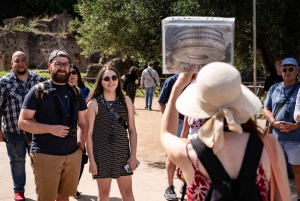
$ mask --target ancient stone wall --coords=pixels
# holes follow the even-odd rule
[[[91,63],[89,58],[85,58],[81,53],[81,50],[74,36],[68,33],[68,25],[72,17],[66,14],[59,14],[61,15],[56,15],[48,21],[43,21],[44,23],[39,22],[40,32],[36,33],[20,31],[11,31],[4,29],[0,29],[0,70],[10,70],[11,68],[10,61],[11,63],[11,57],[13,53],[19,50],[24,52],[27,56],[30,64],[30,68],[46,68],[49,56],[52,51],[57,49],[64,50],[69,53],[72,63],[79,67],[81,71],[86,71],[87,67]],[[18,17],[16,20],[16,18],[4,20],[4,23],[8,25],[16,24],[20,23],[21,18],[23,23],[26,19]]]

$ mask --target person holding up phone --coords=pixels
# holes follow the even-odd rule
[[[132,178],[131,176],[138,166],[138,162],[136,157],[137,143],[137,135],[135,125],[133,104],[130,98],[123,95],[118,72],[109,62],[106,66],[101,69],[98,75],[94,86],[91,91],[87,101],[88,106],[87,115],[89,126],[87,141],[86,145],[90,163],[89,171],[97,181],[98,189],[98,200],[105,201],[109,200],[110,187],[112,179],[116,179],[118,184],[122,199],[128,201],[135,201],[132,189]],[[125,169],[126,164],[129,164],[131,171],[127,172]]]

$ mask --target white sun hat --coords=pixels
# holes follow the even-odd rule
[[[190,84],[182,93],[176,101],[176,108],[180,113],[189,117],[200,118],[204,119],[211,118],[199,129],[199,137],[208,147],[213,148],[215,153],[223,147],[224,140],[223,127],[223,117],[226,119],[229,130],[241,133],[243,132],[241,125],[249,120],[250,116],[257,113],[262,107],[262,103],[256,95],[245,86],[241,84],[241,77],[239,71],[230,64],[221,62],[213,62],[202,68],[198,74],[196,81]]]

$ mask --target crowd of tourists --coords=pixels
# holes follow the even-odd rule
[[[94,85],[91,90],[83,84],[78,67],[72,64],[69,54],[62,50],[55,50],[49,55],[48,68],[51,78],[45,81],[42,77],[28,69],[28,60],[24,52],[18,51],[13,54],[11,62],[12,70],[0,79],[0,140],[5,142],[10,162],[15,201],[25,201],[25,187],[26,183],[25,164],[26,152],[30,157],[35,183],[37,200],[68,201],[70,196],[80,197],[77,187],[85,165],[89,160],[89,170],[92,178],[96,180],[98,188],[98,201],[108,201],[112,179],[116,179],[123,201],[135,201],[132,186],[132,175],[139,165],[137,157],[137,133],[135,125],[135,114],[134,101],[137,88],[145,89],[145,109],[151,111],[153,94],[156,86],[161,89],[158,101],[163,118],[161,125],[161,142],[167,153],[166,167],[168,184],[164,194],[166,200],[178,200],[173,181],[175,172],[182,181],[181,198],[189,201],[220,200],[229,201],[233,200],[254,201],[292,200],[287,168],[292,170],[298,196],[300,196],[300,134],[300,84],[297,79],[298,71],[298,61],[293,58],[285,58],[276,61],[278,75],[268,78],[264,106],[259,98],[242,84],[239,71],[232,65],[221,62],[214,62],[206,65],[198,73],[198,65],[191,67],[187,72],[176,74],[170,77],[160,86],[160,79],[151,62],[141,75],[141,82],[138,82],[137,67],[132,66],[127,74],[121,76],[112,63],[108,63],[99,71]],[[251,117],[263,108],[269,128],[263,131]]]

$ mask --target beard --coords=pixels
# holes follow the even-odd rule
[[[21,71],[17,70],[17,74],[20,75],[24,75],[27,71],[27,69],[23,70],[25,71]]]
[[[70,73],[69,73],[64,70],[60,70],[60,69],[55,72],[57,73],[51,72],[51,76],[52,80],[58,83],[67,83],[70,75]],[[58,73],[63,73],[64,71],[65,75],[61,75]]]

